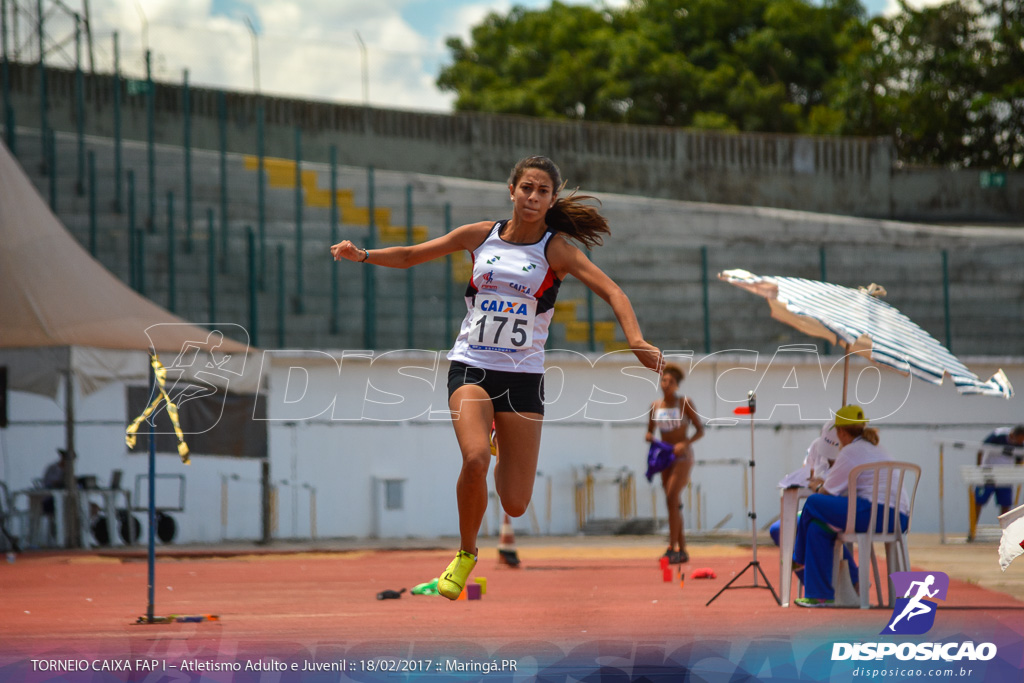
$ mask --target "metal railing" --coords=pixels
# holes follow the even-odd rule
[[[325,247],[346,237],[369,248],[439,236],[453,229],[452,205],[433,196],[419,196],[412,186],[379,182],[375,169],[357,169],[306,165],[298,148],[293,160],[258,159],[249,167],[222,149],[214,155],[219,165],[206,164],[208,179],[193,197],[193,211],[206,212],[205,235],[178,214],[181,189],[196,186],[194,164],[181,165],[179,151],[160,149],[156,181],[166,218],[147,227],[138,208],[152,203],[139,183],[138,161],[150,157],[135,144],[121,170],[110,166],[111,145],[94,139],[86,149],[86,198],[75,197],[78,140],[71,134],[50,134],[43,150],[33,146],[33,132],[23,131],[18,144],[26,169],[49,195],[49,204],[68,226],[75,226],[84,246],[139,293],[194,321],[243,323],[260,343],[318,348],[441,349],[449,347],[465,313],[461,300],[470,262],[462,253],[404,271],[331,262]],[[1024,355],[1024,246],[960,248],[870,248],[836,244],[784,246],[765,234],[762,243],[668,245],[654,250],[633,245],[629,235],[618,235],[590,257],[629,294],[647,339],[664,348],[710,352],[728,349],[773,350],[783,343],[816,343],[823,354],[839,351],[772,320],[763,300],[717,282],[717,272],[739,267],[762,275],[787,275],[857,286],[878,282],[888,288],[887,300],[959,355]],[[572,278],[563,284],[547,348],[603,353],[625,346],[610,308]],[[255,208],[240,195],[226,210],[228,192],[249,186],[260,200]],[[33,160],[45,157],[52,172],[42,176]],[[117,170],[125,172],[125,191],[118,193]],[[418,216],[426,216],[433,225],[415,225]],[[126,211],[117,211],[118,194]]]

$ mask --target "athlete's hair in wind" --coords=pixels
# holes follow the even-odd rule
[[[549,228],[577,241],[587,248],[603,245],[603,236],[611,233],[607,220],[595,208],[583,202],[591,200],[601,203],[596,197],[585,195],[577,195],[578,187],[564,197],[559,197],[546,214],[546,222]],[[548,174],[552,181],[555,194],[561,192],[565,185],[558,167],[548,157],[532,156],[520,160],[514,167],[509,178],[509,184],[515,188],[526,169],[538,169]]]

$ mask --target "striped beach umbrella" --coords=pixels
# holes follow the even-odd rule
[[[1011,397],[1014,389],[1001,369],[987,381],[982,381],[942,344],[894,307],[876,297],[885,290],[874,285],[870,288],[854,289],[831,283],[792,277],[760,276],[741,270],[728,270],[718,274],[719,279],[764,297],[770,305],[772,317],[809,335],[825,339],[874,362],[935,384],[941,384],[946,374],[950,376],[959,392],[965,394]]]

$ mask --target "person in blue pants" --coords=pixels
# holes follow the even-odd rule
[[[801,469],[788,475],[780,483],[780,488],[798,484],[805,487],[812,478],[824,480],[836,459],[841,447],[835,427],[834,420],[829,420],[822,425],[820,434],[809,446]],[[850,550],[844,546],[842,555],[848,564],[852,584],[856,586],[859,580],[858,568]],[[777,520],[769,526],[769,534],[776,546],[780,546],[781,520]],[[802,570],[797,573],[798,579],[802,581]]]
[[[857,497],[857,531],[867,530],[873,505],[879,505],[878,519],[880,528],[886,507],[898,507],[901,523],[906,528],[909,512],[909,499],[904,491],[898,491],[893,487],[879,486],[879,496],[885,496],[885,489],[890,488],[888,500],[872,500],[872,476],[867,472],[859,478],[854,492],[847,491],[850,470],[859,465],[893,460],[879,445],[878,431],[867,426],[868,420],[861,406],[847,405],[836,412],[835,424],[838,438],[842,447],[836,460],[825,479],[813,478],[808,485],[817,492],[807,498],[798,522],[794,550],[794,571],[803,573],[804,597],[794,600],[795,604],[802,607],[826,607],[834,605],[833,570],[833,550],[837,529],[845,527],[849,494]]]

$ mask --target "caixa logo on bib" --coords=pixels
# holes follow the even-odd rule
[[[881,631],[881,635],[919,635],[927,632],[933,627],[938,606],[934,599],[945,601],[949,586],[949,576],[942,572],[895,572],[890,574],[894,593],[896,597],[893,612],[885,628]]]

